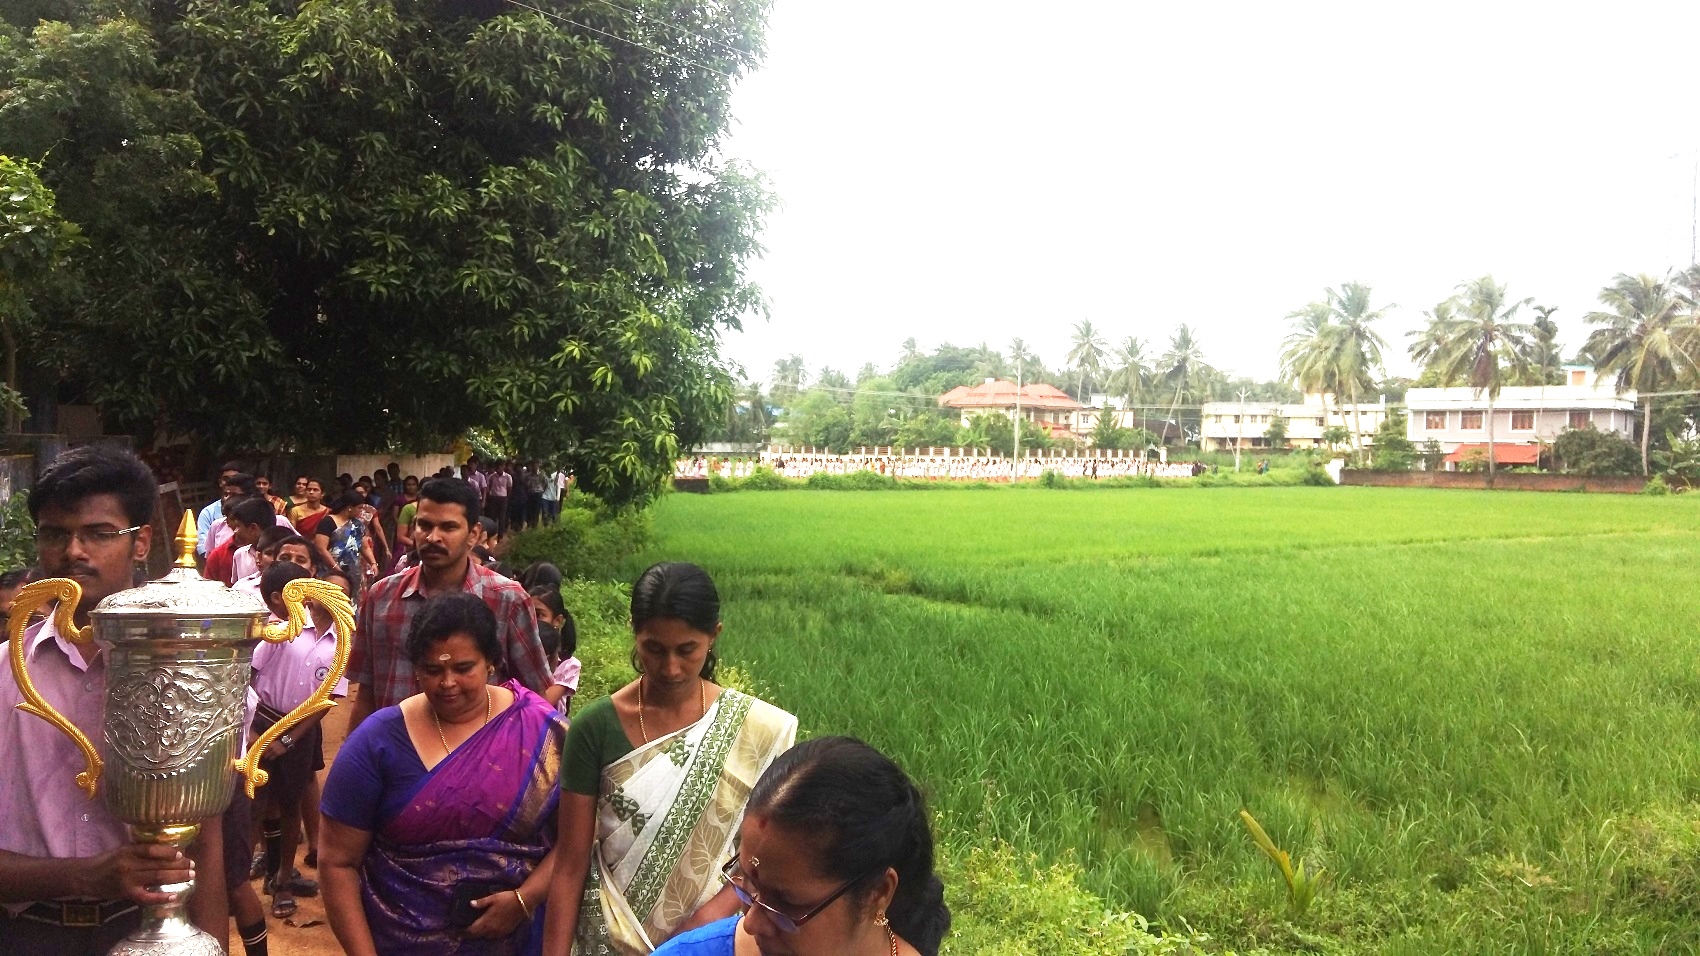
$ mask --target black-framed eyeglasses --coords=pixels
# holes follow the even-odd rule
[[[36,528],[35,539],[38,548],[52,551],[63,550],[74,539],[90,550],[103,549],[117,543],[125,536],[140,531],[144,525],[121,529],[84,528],[73,530],[49,526]]]
[[[734,856],[721,869],[721,878],[732,887],[735,894],[745,907],[758,906],[764,911],[779,930],[786,933],[796,933],[802,925],[823,911],[855,885],[873,874],[877,869],[848,881],[800,916],[792,916],[762,901],[759,894],[750,894],[743,885],[744,876],[738,859]]]

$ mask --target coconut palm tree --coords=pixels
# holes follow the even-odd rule
[[[770,392],[774,404],[782,408],[788,407],[795,399],[802,389],[806,375],[804,360],[801,355],[793,354],[786,358],[778,360],[774,363],[773,374],[774,384]]]
[[[1690,347],[1696,324],[1695,303],[1680,287],[1680,277],[1672,276],[1669,282],[1644,275],[1619,274],[1599,295],[1599,300],[1608,309],[1589,313],[1583,318],[1590,324],[1600,326],[1591,333],[1583,350],[1595,355],[1600,371],[1616,373],[1618,388],[1635,388],[1645,399],[1641,451],[1644,475],[1650,475],[1649,443],[1655,404],[1654,393],[1678,378],[1684,367],[1694,368],[1697,359]]]
[[[1531,367],[1529,381],[1523,384],[1533,384],[1541,387],[1541,404],[1535,408],[1534,422],[1537,441],[1542,433],[1542,414],[1545,401],[1545,387],[1558,384],[1562,381],[1562,356],[1557,340],[1558,326],[1550,317],[1558,308],[1550,306],[1534,306],[1537,317],[1531,324],[1533,331],[1530,360]]]
[[[1462,381],[1487,398],[1488,481],[1491,486],[1496,469],[1495,434],[1493,403],[1503,385],[1524,379],[1528,371],[1532,326],[1515,320],[1520,309],[1533,303],[1533,297],[1517,301],[1507,300],[1506,287],[1495,282],[1490,275],[1462,283],[1453,301],[1451,318],[1440,320],[1431,315],[1431,324],[1410,348],[1412,357],[1434,368],[1443,384]]]
[[[1186,436],[1178,418],[1178,407],[1183,399],[1192,397],[1208,366],[1204,361],[1202,349],[1187,324],[1182,323],[1172,337],[1168,351],[1159,359],[1156,369],[1157,376],[1169,387],[1173,388],[1173,398],[1169,420],[1174,421],[1181,434],[1181,444],[1185,446]]]
[[[1332,320],[1328,336],[1335,381],[1352,403],[1354,416],[1352,444],[1358,455],[1362,453],[1361,413],[1358,406],[1364,390],[1373,390],[1376,374],[1383,369],[1382,351],[1388,344],[1371,326],[1383,318],[1389,306],[1371,309],[1371,287],[1356,281],[1343,284],[1339,290],[1328,289],[1326,294]]]
[[[1563,363],[1561,351],[1557,341],[1558,326],[1550,317],[1558,308],[1549,306],[1534,306],[1537,317],[1531,324],[1533,332],[1530,357],[1531,371],[1530,381],[1524,384],[1545,385],[1558,384]]]
[[[1115,352],[1117,365],[1109,384],[1112,390],[1123,397],[1125,406],[1131,409],[1136,404],[1143,405],[1146,388],[1150,384],[1153,373],[1146,355],[1146,344],[1137,337],[1130,336]],[[1146,416],[1142,406],[1141,411],[1141,428],[1146,429]]]
[[[1105,342],[1098,330],[1094,328],[1090,320],[1085,319],[1075,325],[1071,348],[1065,360],[1080,372],[1076,398],[1084,403],[1086,399],[1086,378],[1089,373],[1095,376],[1100,371],[1106,352]]]
[[[1407,337],[1412,340],[1408,348],[1411,358],[1426,369],[1434,366],[1434,361],[1446,343],[1449,329],[1457,317],[1455,301],[1449,299],[1439,303],[1431,310],[1424,313],[1427,323],[1424,327],[1407,333]],[[1442,381],[1441,385],[1450,385],[1452,382]]]
[[[1284,340],[1280,361],[1280,371],[1284,380],[1293,384],[1303,393],[1317,393],[1321,399],[1325,423],[1328,419],[1329,395],[1338,395],[1337,368],[1332,358],[1333,324],[1333,310],[1327,301],[1311,302],[1286,316],[1292,323],[1293,329]]]
[[[747,382],[743,389],[742,401],[749,406],[749,421],[753,441],[765,442],[771,425],[771,413],[762,390],[762,383],[758,381]]]

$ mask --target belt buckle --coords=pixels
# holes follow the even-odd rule
[[[95,903],[85,903],[65,902],[61,904],[63,926],[69,927],[97,927],[102,925],[100,917],[100,905]]]

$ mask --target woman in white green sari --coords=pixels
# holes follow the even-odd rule
[[[557,865],[549,896],[543,953],[552,956],[641,956],[676,934],[735,914],[737,897],[719,877],[742,819],[747,795],[768,765],[794,743],[797,718],[760,700],[713,683],[714,644],[720,632],[719,599],[710,577],[696,565],[666,562],[647,569],[632,587],[631,612],[638,679],[577,714],[568,733],[563,760]]]

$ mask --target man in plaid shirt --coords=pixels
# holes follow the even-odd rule
[[[430,596],[459,589],[478,595],[494,611],[504,649],[503,678],[514,678],[540,695],[551,684],[551,673],[539,637],[530,597],[523,587],[470,559],[480,516],[479,496],[471,484],[459,478],[434,478],[421,486],[414,521],[414,537],[420,564],[374,583],[361,602],[346,679],[360,685],[350,715],[349,733],[378,708],[394,705],[418,692],[405,651],[405,638],[410,622]]]

